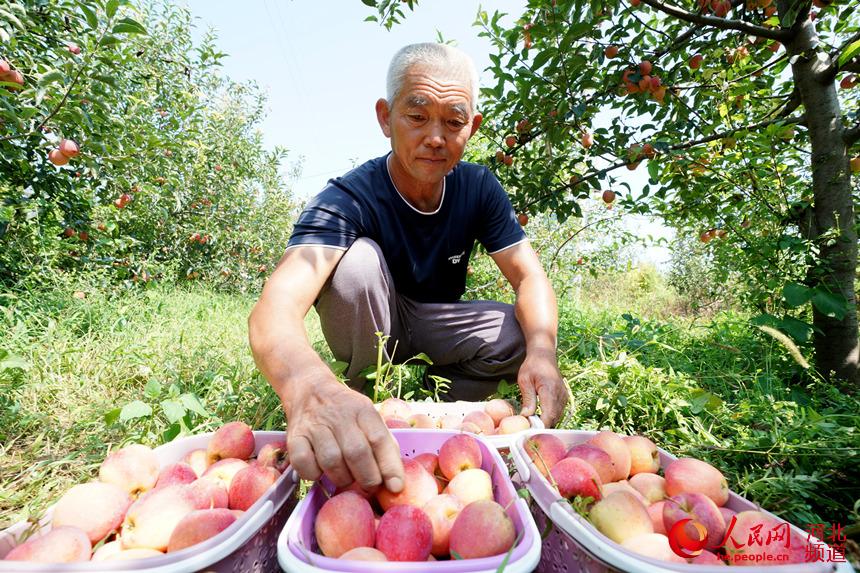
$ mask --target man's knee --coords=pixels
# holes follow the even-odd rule
[[[380,248],[374,241],[366,238],[358,238],[345,253],[334,270],[329,288],[333,289],[342,297],[349,299],[365,299],[367,291],[375,291],[381,288],[387,289],[387,283],[384,258]]]

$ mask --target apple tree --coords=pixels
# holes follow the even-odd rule
[[[497,142],[497,151],[487,159],[522,210],[552,212],[560,219],[581,215],[583,202],[597,200],[611,190],[621,211],[654,215],[680,232],[698,237],[718,262],[746,281],[743,302],[757,313],[752,322],[779,328],[801,343],[812,342],[817,370],[855,386],[860,380],[855,280],[857,263],[856,184],[851,180],[852,168],[859,170],[860,113],[856,73],[860,72],[860,16],[851,2],[788,0],[537,0],[528,2],[523,15],[478,12],[476,24],[498,50],[491,57],[495,84],[482,89],[483,129]],[[403,18],[404,4],[388,0],[374,3],[380,23]]]

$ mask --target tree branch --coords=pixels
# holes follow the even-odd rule
[[[677,7],[666,4],[660,0],[642,0],[642,2],[658,10],[683,21],[717,28],[723,30],[736,30],[751,35],[780,41],[784,43],[791,40],[794,35],[790,30],[782,29],[771,29],[741,21],[697,14]]]
[[[844,131],[843,136],[843,140],[847,148],[849,148],[855,144],[860,138],[860,122],[851,128]]]

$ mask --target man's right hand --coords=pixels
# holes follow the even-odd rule
[[[393,492],[402,491],[404,481],[404,473],[399,447],[369,398],[343,385],[326,369],[294,381],[289,403],[284,400],[284,410],[288,421],[287,444],[291,465],[303,479],[316,480],[324,473],[338,487],[348,486],[355,481],[367,492],[384,483],[386,488]]]

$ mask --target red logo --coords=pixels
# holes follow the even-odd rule
[[[667,533],[670,546],[674,553],[685,558],[693,558],[700,554],[705,547],[708,539],[707,531],[704,525],[689,518],[684,518],[675,523]],[[694,529],[696,538],[690,535]],[[692,527],[687,527],[688,522]]]

